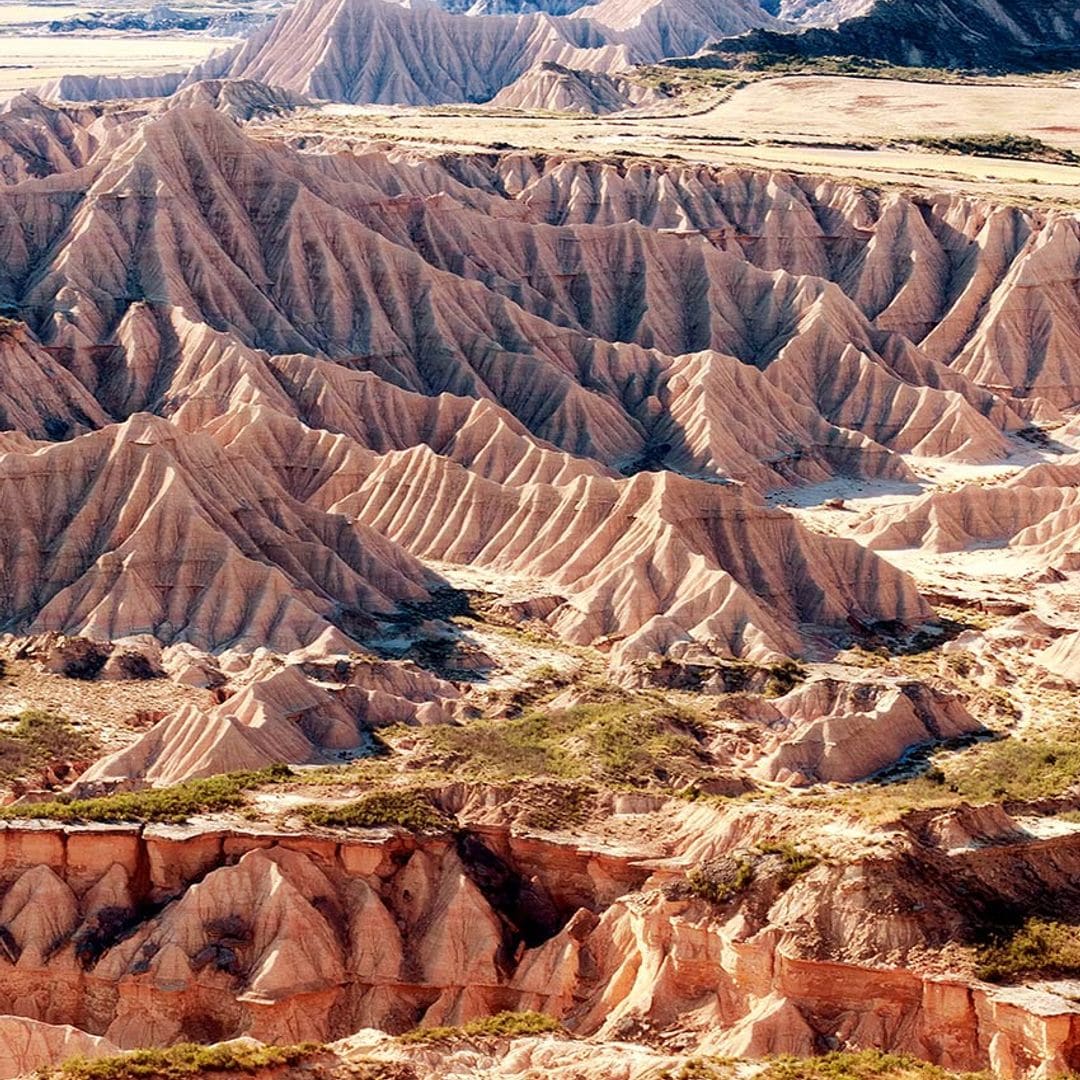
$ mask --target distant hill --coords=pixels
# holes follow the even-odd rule
[[[901,65],[1012,71],[1047,70],[1071,67],[1080,63],[1080,5],[1070,0],[876,0],[864,12],[832,26],[815,26],[792,34],[763,28],[722,43],[722,51],[735,53],[762,52],[794,57],[849,56],[882,60]],[[842,16],[853,7],[851,0],[830,0],[817,4],[793,0],[776,9],[782,16],[819,20]]]

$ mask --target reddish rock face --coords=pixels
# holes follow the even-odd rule
[[[896,958],[963,931],[963,916],[927,885],[950,859],[955,873],[1003,902],[1017,902],[1032,874],[1062,873],[1080,858],[1076,842],[1048,843],[1037,849],[1013,834],[948,856],[914,847],[921,869],[904,869],[897,858],[874,866],[820,867],[763,908],[754,900],[724,916],[700,900],[666,899],[630,850],[590,851],[551,839],[526,841],[489,827],[468,841],[385,835],[361,841],[172,829],[8,829],[0,833],[5,880],[0,920],[5,929],[0,1010],[40,1025],[9,1023],[12,1061],[19,1062],[14,1043],[27,1038],[25,1054],[47,1062],[82,1040],[91,1051],[247,1034],[271,1042],[327,1041],[363,1027],[398,1029],[424,1024],[459,1024],[504,1008],[540,1010],[560,1018],[571,1031],[615,1039],[633,1023],[691,1025],[703,1050],[727,1055],[812,1054],[823,1038],[918,1055],[962,1071],[993,1067],[1009,1077],[1056,1070],[1080,1053],[1080,1011],[1052,993],[990,987],[897,965]],[[922,909],[905,916],[906,892],[922,877]],[[65,1022],[105,1037],[97,1040],[47,1028]],[[807,923],[817,925],[817,956],[807,953]],[[78,853],[95,850],[98,869]]]
[[[494,1047],[405,1050],[386,1035],[521,1009],[557,1017],[570,1036],[505,1045],[506,1072],[589,1080],[675,1069],[679,1050],[747,1058],[873,1047],[1018,1080],[1080,1070],[1080,1011],[1063,985],[991,986],[974,978],[974,947],[1033,912],[1070,917],[1080,899],[1080,848],[1064,759],[1069,735],[1080,648],[1075,624],[1080,427],[1065,414],[1080,403],[1080,230],[1075,213],[869,188],[819,177],[559,152],[430,153],[245,124],[309,105],[307,95],[410,102],[500,97],[500,107],[569,102],[592,111],[652,97],[622,74],[629,63],[772,21],[754,0],[599,4],[598,18],[487,20],[364,0],[305,0],[192,77],[61,82],[65,93],[179,93],[163,102],[56,107],[24,94],[0,106],[0,309],[0,405],[0,648],[0,751],[17,758],[39,711],[71,705],[102,749],[74,783],[75,753],[11,770],[11,821],[0,826],[0,1080],[80,1054],[193,1041],[334,1042],[343,1078],[366,1052],[432,1077],[496,1069]],[[190,825],[71,825],[14,816],[77,813],[39,802],[136,790],[289,764]],[[384,783],[423,796],[431,829],[316,829],[308,800],[338,807]],[[992,735],[1028,758],[1000,785],[1029,785],[1006,804],[980,746],[930,772],[921,758]]]

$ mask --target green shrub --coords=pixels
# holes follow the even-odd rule
[[[263,1045],[237,1041],[210,1046],[185,1043],[162,1049],[144,1049],[93,1060],[78,1057],[68,1060],[49,1075],[66,1080],[132,1080],[139,1077],[148,1080],[174,1080],[210,1072],[250,1072],[269,1067],[295,1065],[322,1051],[320,1044],[310,1043],[282,1046]]]
[[[66,822],[121,822],[182,823],[195,814],[220,812],[245,805],[245,792],[263,785],[282,781],[294,775],[286,765],[274,765],[262,770],[230,773],[203,779],[195,779],[173,786],[70,801],[59,800],[0,808],[0,819],[45,819]]]
[[[722,857],[710,861],[690,871],[687,875],[687,887],[690,894],[717,905],[725,904],[741,895],[754,880],[755,872],[753,863],[748,857]]]
[[[979,948],[976,974],[979,978],[994,982],[1005,982],[1030,973],[1052,973],[1058,975],[1075,975],[1080,973],[1080,927],[1032,917],[1010,936]]]
[[[301,807],[300,812],[310,824],[329,827],[373,828],[391,826],[398,826],[414,831],[445,831],[453,826],[453,822],[433,806],[429,798],[414,790],[400,791],[375,791],[347,804],[336,806],[324,806],[311,804]]]
[[[807,676],[806,669],[795,660],[789,659],[773,665],[768,668],[768,675],[764,687],[764,696],[771,698],[784,696],[805,680]]]
[[[876,1080],[883,1077],[929,1080],[944,1080],[949,1077],[955,1077],[959,1080],[990,1080],[986,1074],[956,1074],[935,1065],[906,1055],[886,1053],[879,1050],[837,1051],[818,1057],[804,1059],[786,1055],[773,1060],[757,1076],[758,1080]]]
[[[815,854],[801,850],[791,843],[786,841],[779,842],[769,842],[759,845],[759,851],[764,855],[777,855],[781,860],[782,869],[781,876],[781,885],[784,889],[794,882],[798,877],[812,869],[819,864],[820,860]]]
[[[698,722],[688,712],[650,700],[616,700],[596,701],[560,710],[534,709],[515,719],[500,721],[479,721],[462,726],[429,729],[424,735],[436,757],[439,768],[480,779],[503,781],[543,776],[571,780],[593,780],[630,787],[646,787],[658,781],[665,784],[671,775],[700,773],[708,768],[700,747]]]
[[[92,754],[97,748],[96,741],[75,729],[65,717],[45,710],[29,709],[8,720],[10,726],[0,732],[0,778],[10,779],[23,775],[30,770],[43,767],[54,761],[71,759]]]
[[[1060,163],[1073,163],[1080,161],[1080,157],[1071,151],[1057,148],[1037,138],[1024,135],[998,133],[945,136],[914,136],[903,141],[937,152]]]
[[[475,1019],[460,1027],[439,1027],[414,1029],[399,1036],[399,1041],[405,1043],[449,1042],[472,1038],[509,1038],[563,1031],[561,1024],[552,1017],[535,1012],[508,1012]]]

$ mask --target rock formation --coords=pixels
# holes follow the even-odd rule
[[[658,0],[640,12],[610,2],[567,17],[536,10],[478,17],[442,10],[434,5],[405,5],[373,0],[304,0],[233,48],[214,55],[182,76],[63,76],[43,88],[47,96],[70,100],[164,96],[200,80],[225,78],[261,81],[300,94],[333,101],[427,104],[487,101],[538,65],[549,62],[577,71],[616,74],[635,64],[693,52],[719,37],[776,22],[753,0]]]
[[[627,79],[596,72],[575,71],[550,61],[544,61],[524,73],[514,82],[500,91],[492,100],[493,105],[534,111],[541,110],[602,115],[662,100],[661,95]]]
[[[1033,6],[1021,0],[935,0],[930,5],[920,0],[877,0],[870,4],[824,4],[826,19],[839,21],[838,27],[816,26],[794,33],[755,31],[742,38],[723,42],[719,48],[740,52],[763,51],[792,56],[860,56],[906,65],[1007,71],[1056,70],[1075,64],[1078,23],[1076,8],[1066,0],[1053,0]],[[807,12],[806,22],[819,22],[819,12],[803,4],[794,10]]]
[[[9,1080],[33,1074],[39,1069],[55,1066],[73,1057],[92,1059],[118,1052],[118,1048],[103,1037],[90,1035],[69,1025],[53,1025],[17,1016],[1,1016],[0,1021],[0,1079]]]
[[[642,865],[640,852],[530,838],[489,827],[448,838],[379,833],[346,837],[114,828],[67,831],[9,828],[0,833],[3,873],[0,1010],[43,1024],[72,1020],[124,1047],[249,1034],[272,1041],[326,1040],[370,1026],[399,1031],[417,1022],[457,1024],[503,1007],[544,1009],[576,1033],[614,1038],[631,1023],[690,1025],[705,1052],[751,1056],[813,1052],[821,1030],[841,1031],[845,1044],[918,1054],[968,1071],[1014,1061],[1001,1075],[1054,1071],[1075,1058],[1080,1022],[1075,1004],[1058,995],[974,984],[895,964],[977,927],[998,905],[1030,902],[1036,890],[1060,903],[1075,898],[1076,837],[1034,844],[1012,820],[938,813],[916,837],[895,834],[895,849],[851,863],[823,863],[792,884],[777,876],[779,856],[761,855],[751,892],[725,909],[669,889],[674,864],[742,849],[746,813],[687,808],[655,872]]]

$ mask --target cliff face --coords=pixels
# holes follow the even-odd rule
[[[464,831],[455,840],[374,833],[363,839],[149,828],[8,829],[0,833],[3,877],[0,1010],[36,1021],[75,1024],[120,1046],[163,1044],[179,1038],[220,1039],[246,1033],[271,1041],[327,1040],[370,1025],[396,1031],[416,1024],[458,1023],[505,1008],[537,1008],[560,1018],[574,1033],[614,1037],[631,1021],[664,1027],[677,1019],[697,1031],[707,1052],[758,1057],[776,1052],[814,1053],[823,1038],[917,1054],[958,1070],[992,1066],[1006,1077],[1034,1070],[1050,1076],[1072,1066],[1080,1050],[1080,1012],[1066,999],[891,968],[883,962],[962,932],[996,904],[1024,902],[1034,887],[1067,904],[1080,847],[1070,838],[1034,845],[1001,837],[979,849],[910,846],[906,853],[839,867],[822,866],[791,887],[768,885],[721,919],[701,900],[668,898],[660,885],[672,869],[652,874],[633,850],[529,838],[489,826]],[[963,887],[971,901],[956,908],[953,893]],[[713,815],[711,844],[725,834]]]

